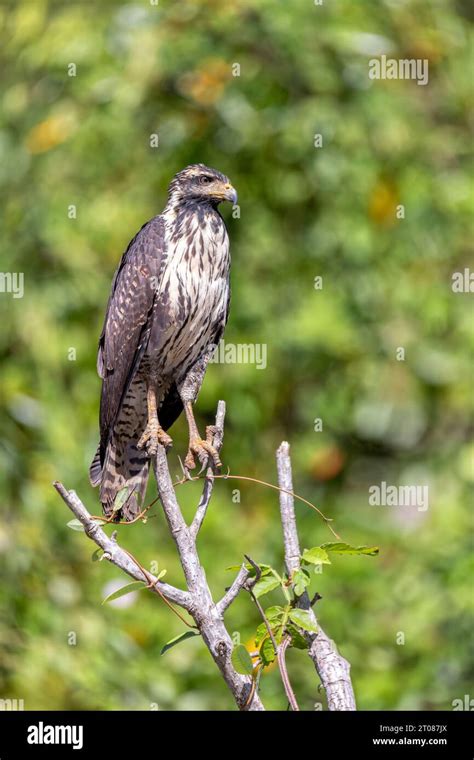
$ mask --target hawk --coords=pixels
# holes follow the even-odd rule
[[[202,383],[207,364],[224,331],[228,316],[230,295],[229,279],[230,265],[229,242],[226,227],[217,207],[223,201],[237,202],[237,194],[225,175],[202,164],[193,164],[176,174],[169,187],[168,201],[162,213],[145,224],[128,245],[114,276],[98,348],[97,371],[102,380],[100,408],[100,442],[89,472],[91,484],[100,487],[100,499],[106,516],[131,521],[141,510],[148,479],[150,458],[155,455],[159,443],[167,449],[173,444],[167,431],[184,409],[189,428],[189,447],[185,462],[187,470],[196,467],[195,456],[204,465],[208,463],[220,466],[219,456],[212,442],[213,427],[208,428],[204,439],[200,436],[193,414],[193,406]],[[115,503],[119,490],[123,494]]]

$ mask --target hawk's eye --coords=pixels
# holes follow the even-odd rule
[[[201,184],[205,185],[210,183],[214,180],[213,179],[211,176],[207,175],[204,175],[200,176],[200,184]]]

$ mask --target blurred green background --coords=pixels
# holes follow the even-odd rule
[[[232,308],[225,341],[267,345],[267,369],[241,364],[212,364],[197,406],[201,427],[212,420],[219,397],[229,404],[223,458],[233,472],[276,482],[274,452],[283,438],[291,442],[296,490],[324,510],[346,542],[381,546],[380,557],[336,558],[311,584],[323,597],[315,611],[350,663],[360,709],[446,709],[469,692],[472,681],[472,564],[468,502],[472,478],[472,375],[468,361],[473,339],[470,295],[452,292],[451,275],[466,268],[472,235],[469,160],[468,104],[472,93],[468,2],[399,0],[279,3],[266,0],[101,3],[21,1],[0,4],[2,91],[0,141],[1,269],[24,274],[24,298],[0,292],[1,408],[1,551],[0,697],[24,699],[26,709],[219,709],[236,709],[201,640],[193,638],[160,658],[161,646],[183,627],[151,593],[126,598],[127,607],[100,606],[108,590],[127,581],[112,565],[92,563],[93,543],[65,526],[72,517],[50,485],[56,477],[77,491],[93,513],[100,509],[86,472],[97,443],[99,383],[95,368],[96,346],[113,272],[126,245],[140,226],[163,208],[170,177],[186,165],[200,160],[228,174],[239,192],[240,219],[224,208],[232,246]],[[276,493],[255,484],[219,481],[198,546],[216,598],[233,577],[225,568],[241,561],[243,553],[282,568],[282,542]],[[154,560],[176,586],[183,582],[176,555],[159,508],[147,523],[119,529],[119,541],[147,565]],[[368,79],[368,60],[383,53],[395,58],[428,59],[430,83]],[[369,506],[368,487],[380,483],[429,485],[429,509]],[[303,710],[325,698],[305,652],[289,652],[289,670]],[[230,631],[249,644],[259,620],[250,599],[242,594],[225,617]],[[333,539],[314,511],[296,506],[303,548]],[[277,670],[262,676],[262,697],[268,708],[287,708]],[[186,450],[186,425],[181,418],[173,429],[172,473],[179,472],[177,456]],[[178,493],[188,518],[200,495],[200,484],[186,484]],[[314,147],[315,133],[323,135],[323,147]],[[149,147],[152,134],[158,134],[158,148]],[[396,218],[401,203],[406,217]]]

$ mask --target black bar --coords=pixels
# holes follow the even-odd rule
[[[277,740],[278,756],[302,756],[309,749],[313,758],[323,749],[332,750],[331,757],[355,752],[372,757],[395,757],[402,753],[410,757],[450,757],[460,760],[473,757],[472,732],[469,728],[470,712],[364,712],[342,713],[318,712],[274,712],[252,713],[230,712],[176,712],[158,711],[136,712],[72,712],[0,711],[0,760],[15,760],[20,757],[96,757],[99,751],[111,758],[130,757],[134,760],[140,755],[161,754],[165,746],[168,755],[188,750],[192,754],[206,749],[223,757],[240,746],[246,757],[254,757],[260,743],[269,758],[272,745]],[[290,748],[293,740],[295,744],[294,751]],[[48,743],[52,739],[59,743]]]

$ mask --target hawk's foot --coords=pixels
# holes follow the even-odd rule
[[[148,423],[143,433],[138,442],[137,447],[139,449],[144,449],[145,447],[149,456],[155,456],[160,443],[166,450],[170,448],[173,442],[171,437],[164,431],[156,421],[148,422]]]
[[[202,466],[202,471],[205,467],[213,465],[217,469],[221,468],[222,464],[220,460],[218,451],[213,444],[213,437],[215,433],[215,426],[206,426],[206,439],[204,440],[198,437],[191,438],[189,444],[188,452],[184,462],[185,468],[190,471],[196,467],[195,457],[196,455]]]

